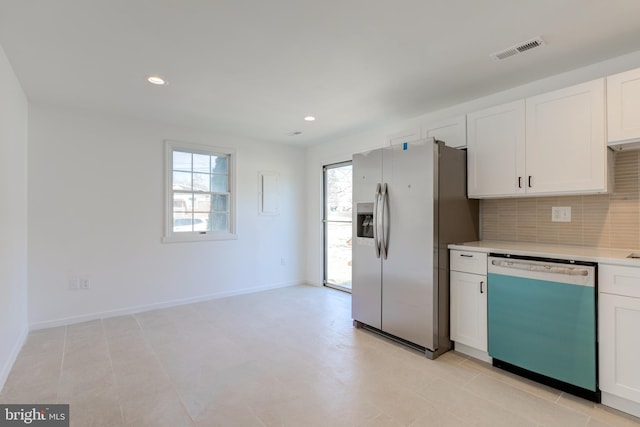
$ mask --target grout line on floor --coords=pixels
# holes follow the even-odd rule
[[[151,351],[154,357],[157,361],[169,383],[171,387],[171,390],[175,393],[182,408],[189,419],[194,426],[196,421],[191,414],[188,409],[182,397],[177,389],[175,384],[165,366],[165,365],[152,344],[148,339],[140,322],[137,316],[134,316],[142,333],[141,332],[141,336],[146,345]]]
[[[500,402],[495,401],[488,398],[484,395],[475,392],[467,388],[466,385],[470,383],[470,381],[464,384],[461,388],[472,395],[477,397],[504,410],[509,413],[520,416],[524,419],[541,426],[537,420],[525,415],[514,411],[508,406]],[[537,397],[539,397],[524,390],[522,390],[500,380],[483,373],[480,373],[473,378],[481,376],[485,376],[491,379],[494,379],[499,382],[507,386],[512,387]]]
[[[63,369],[65,356],[67,344],[68,326],[64,325],[64,335],[63,339],[62,352],[60,364],[58,380],[56,391],[56,402],[59,402],[60,398],[60,391]]]
[[[120,411],[120,415],[123,426],[125,425],[124,418],[124,412],[120,400],[120,396],[117,385],[117,380],[115,374],[115,370],[114,368],[109,339],[107,339],[106,329],[104,323],[104,319],[100,319],[102,327],[102,331],[106,342],[107,354],[111,370],[111,374],[113,382],[114,391],[116,392],[116,397],[118,401],[118,406]]]

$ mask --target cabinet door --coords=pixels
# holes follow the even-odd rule
[[[470,198],[482,198],[506,196],[513,196],[524,192],[525,121],[524,99],[514,102],[472,113],[467,115],[468,194]]]
[[[409,128],[411,129],[406,129],[402,131],[391,134],[387,136],[388,145],[392,146],[402,144],[406,142],[417,141],[420,137],[420,128]]]
[[[607,188],[606,181],[606,144],[604,132],[604,79],[598,79],[593,81],[526,99],[526,159],[527,193],[542,194],[606,192]]]
[[[633,141],[640,140],[640,69],[633,70],[607,77],[607,116],[608,142]]]
[[[487,289],[486,276],[454,271],[450,271],[450,278],[450,314],[450,326],[451,340],[464,344],[482,351],[487,351]]]
[[[611,394],[640,403],[640,371],[639,367],[640,355],[640,341],[637,334],[640,329],[640,299],[609,294],[600,293],[599,298],[599,371],[600,389]]]
[[[466,138],[466,116],[462,115],[444,120],[429,122],[423,125],[421,134],[422,138],[428,138],[432,137],[436,139],[444,142],[447,146],[455,148],[462,148],[467,145]]]

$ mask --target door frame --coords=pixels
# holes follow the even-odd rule
[[[352,165],[352,160],[346,160],[322,165],[322,217],[321,222],[322,220],[323,267],[323,277],[322,282],[323,286],[349,293],[351,293],[352,289],[335,284],[329,283],[327,279],[328,253],[327,228],[329,222],[341,222],[339,221],[327,221],[327,184],[326,173],[328,169],[333,169],[350,165]],[[353,206],[352,209],[352,217],[351,222],[353,225]]]

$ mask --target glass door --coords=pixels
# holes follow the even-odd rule
[[[351,265],[352,259],[352,163],[348,161],[324,166],[324,214],[323,218],[324,228],[324,285],[346,291],[351,292],[352,269]]]

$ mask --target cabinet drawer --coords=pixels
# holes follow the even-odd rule
[[[612,266],[613,265],[599,264],[599,291],[612,294],[640,298],[640,267]]]
[[[450,269],[456,271],[483,275],[487,275],[487,254],[485,253],[468,251],[452,250],[450,252]]]

